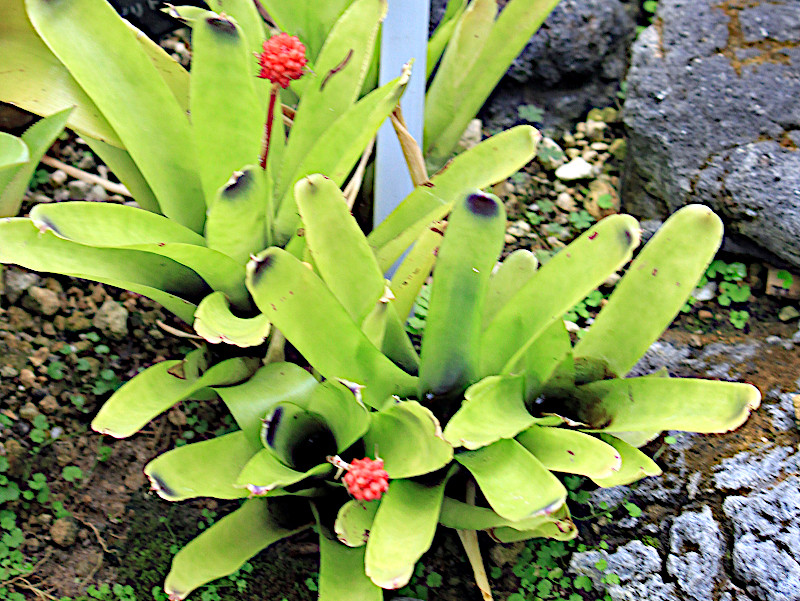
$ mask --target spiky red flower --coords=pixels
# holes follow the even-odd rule
[[[378,499],[388,490],[388,473],[383,469],[384,461],[380,458],[373,460],[368,457],[363,459],[356,459],[351,462],[343,479],[348,491],[355,499],[367,501]]]
[[[305,47],[296,36],[291,36],[285,33],[280,33],[263,42],[263,51],[257,55],[261,69],[259,78],[267,79],[283,88],[287,88],[292,80],[299,79],[303,74],[303,69],[307,63],[305,55]]]

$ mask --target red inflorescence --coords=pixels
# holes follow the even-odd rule
[[[388,490],[388,475],[383,467],[385,462],[381,459],[373,460],[367,457],[363,459],[355,459],[350,464],[348,470],[343,479],[348,490],[353,497],[358,500],[370,501],[380,498],[382,494]]]
[[[289,86],[291,80],[299,79],[303,73],[303,69],[307,62],[305,55],[305,47],[296,36],[290,36],[285,33],[280,33],[263,42],[263,52],[257,54],[261,70],[258,76],[284,88]]]

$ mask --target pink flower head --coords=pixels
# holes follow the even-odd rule
[[[291,80],[299,79],[303,74],[303,69],[307,62],[305,55],[305,47],[296,36],[290,36],[285,33],[280,33],[263,42],[263,51],[257,55],[261,69],[258,77],[269,80],[285,89],[289,86]]]
[[[363,459],[356,459],[351,462],[343,479],[349,493],[357,500],[369,501],[379,499],[388,489],[388,473],[383,469],[384,461],[380,458],[373,460],[367,457]]]

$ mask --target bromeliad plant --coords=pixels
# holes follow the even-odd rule
[[[321,381],[297,366],[280,362],[264,366],[245,384],[213,388],[230,410],[242,430],[213,440],[180,447],[152,461],[145,470],[161,496],[172,501],[197,496],[251,499],[191,542],[175,557],[165,590],[179,600],[200,584],[234,571],[251,556],[278,539],[315,524],[320,537],[320,600],[382,599],[382,590],[402,587],[412,575],[414,564],[430,546],[437,524],[456,529],[469,541],[467,532],[483,530],[502,543],[537,537],[568,539],[577,535],[566,505],[567,491],[553,472],[584,475],[600,486],[626,484],[661,471],[637,446],[664,429],[722,433],[739,426],[760,401],[758,390],[747,384],[671,378],[665,373],[626,379],[625,374],[675,316],[721,242],[721,221],[706,207],[692,206],[677,212],[638,255],[590,329],[574,346],[562,323],[565,312],[629,260],[640,239],[634,218],[616,215],[601,221],[539,269],[532,254],[519,250],[496,267],[503,242],[505,216],[502,204],[493,196],[474,192],[456,203],[446,227],[435,223],[419,238],[387,288],[378,261],[348,211],[336,183],[317,174],[298,182],[295,192],[313,266],[278,248],[267,249],[248,264],[247,286],[260,309],[313,366]],[[428,316],[419,355],[401,326],[435,261]]]

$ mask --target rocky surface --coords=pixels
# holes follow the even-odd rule
[[[592,494],[595,505],[604,502],[613,507],[632,499],[642,510],[642,516],[605,525],[623,536],[615,549],[590,551],[573,555],[570,566],[574,573],[588,575],[597,591],[604,590],[614,601],[652,599],[667,601],[800,601],[800,463],[799,438],[792,396],[799,390],[796,351],[791,340],[781,340],[785,345],[766,345],[754,339],[732,345],[663,341],[655,344],[633,371],[640,375],[665,367],[674,375],[698,374],[729,380],[754,378],[762,387],[778,384],[766,392],[762,406],[739,431],[723,436],[703,436],[672,432],[675,441],[660,448],[665,451],[659,461],[665,468],[665,474],[627,487],[599,489]],[[784,375],[782,383],[769,379],[771,370]],[[616,574],[620,582],[609,581],[608,574]]]
[[[729,246],[800,267],[800,132],[800,106],[796,101],[800,90],[800,4],[793,0],[660,0],[655,23],[641,34],[633,48],[623,117],[629,133],[628,167],[622,194],[627,210],[647,218],[659,218],[692,201],[711,205],[725,220]]]

